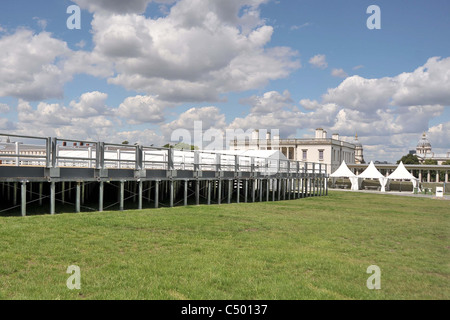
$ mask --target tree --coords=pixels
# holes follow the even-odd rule
[[[450,160],[448,160],[444,162],[443,161],[442,165],[450,165]]]
[[[181,143],[181,142],[174,145],[167,144],[162,147],[165,148],[173,148],[179,150],[189,150],[193,151],[194,150],[198,150],[199,148],[197,146],[191,145],[185,143]]]
[[[427,159],[422,163],[425,165],[436,165],[438,164],[437,160]]]
[[[403,162],[403,164],[420,164],[420,162],[417,156],[410,154],[408,154],[404,156],[399,160],[397,162],[398,165],[401,162]]]

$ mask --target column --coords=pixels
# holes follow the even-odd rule
[[[184,206],[187,206],[188,190],[188,180],[185,180],[184,187]]]
[[[144,182],[140,181],[138,183],[138,210],[142,210],[142,205],[143,189],[143,183]]]
[[[155,208],[158,208],[159,206],[159,188],[160,182],[161,181],[157,180],[155,182]]]
[[[120,181],[119,198],[119,210],[122,211],[124,210],[124,181]]]
[[[81,210],[80,209],[80,182],[76,182],[76,199],[75,204],[76,202],[75,210],[78,214]]]
[[[51,215],[55,214],[55,183],[56,182],[52,181],[50,187],[50,213]]]
[[[104,189],[104,182],[102,181],[100,181],[99,190],[99,212],[103,212],[103,205]]]
[[[22,216],[26,216],[26,183],[24,180],[21,185],[21,214]]]

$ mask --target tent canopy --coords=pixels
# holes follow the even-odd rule
[[[377,179],[384,178],[384,177],[376,168],[373,162],[374,161],[371,161],[368,167],[362,173],[358,175],[358,178],[369,179]]]
[[[342,177],[347,178],[354,177],[356,176],[348,167],[345,162],[346,161],[342,161],[342,163],[338,169],[329,176],[333,178],[338,178]]]
[[[400,162],[400,163],[393,173],[388,176],[389,181],[390,180],[410,180],[412,183],[413,187],[413,191],[414,193],[414,188],[418,187],[420,192],[419,181],[419,179],[415,177],[407,170],[402,162]]]
[[[417,180],[419,179],[415,177],[407,170],[402,162],[400,162],[400,163],[393,173],[391,173],[388,177],[388,179],[395,180]]]
[[[385,187],[388,180],[388,179],[381,174],[375,166],[373,162],[374,161],[371,161],[368,167],[361,174],[357,176],[357,178],[366,179],[378,179],[381,186],[381,192],[385,192]]]

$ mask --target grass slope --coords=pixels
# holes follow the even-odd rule
[[[69,214],[0,218],[0,299],[450,299],[450,246],[449,242],[450,208],[448,201],[333,191],[328,197],[312,198],[279,202],[214,206],[184,207],[137,211]],[[374,264],[381,268],[381,290],[370,290],[366,288],[367,267]],[[68,265],[78,265],[81,269],[81,290],[69,290],[66,286]]]

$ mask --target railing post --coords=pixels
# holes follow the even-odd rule
[[[15,143],[15,147],[16,161],[16,165],[18,168],[20,160],[19,154],[20,154],[19,142],[17,141]]]
[[[216,160],[215,158],[216,164],[216,170],[218,173],[221,169],[221,154],[219,153],[216,154]]]
[[[169,148],[168,151],[168,168],[166,169],[170,170],[174,170],[174,152],[173,148]]]
[[[21,214],[22,216],[26,216],[26,181],[22,181],[21,186]]]
[[[194,171],[198,172],[200,168],[200,158],[199,151],[194,151]]]
[[[51,149],[52,143],[52,138],[50,137],[49,136],[46,140],[46,167],[49,168],[50,168],[52,164],[51,159],[51,153],[52,147]]]
[[[51,143],[51,166],[54,168],[56,168],[57,164],[57,140],[56,138],[52,138]]]
[[[136,148],[136,163],[135,170],[141,170],[143,167],[143,150],[141,145],[137,145]]]

